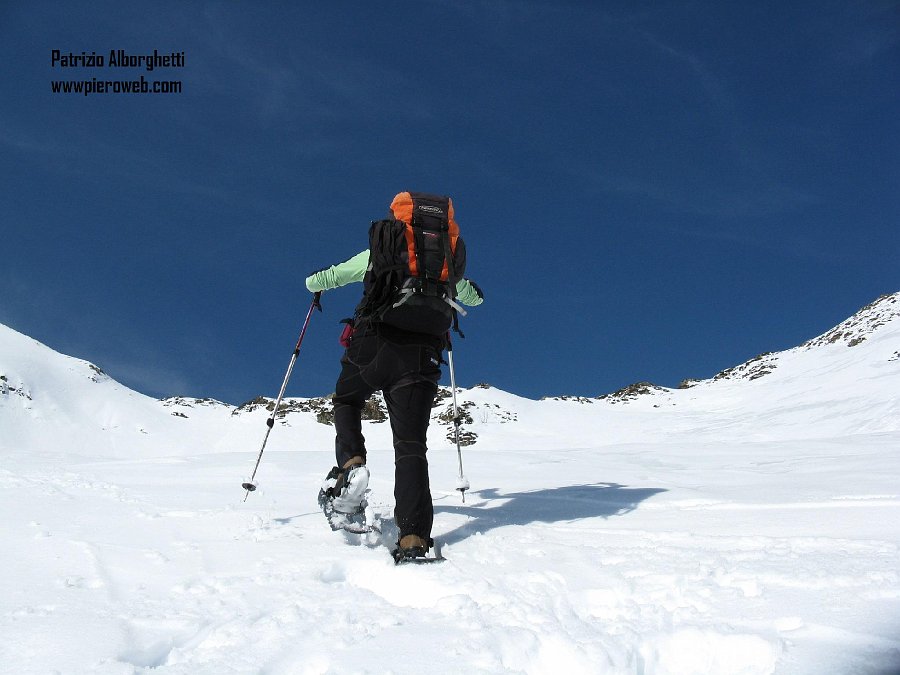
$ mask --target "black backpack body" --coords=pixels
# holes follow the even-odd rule
[[[382,323],[406,331],[438,336],[444,335],[455,323],[456,312],[466,314],[454,300],[456,284],[462,277],[465,265],[464,245],[459,235],[459,229],[453,217],[452,201],[447,197],[411,192],[397,194],[391,206],[392,218],[372,222],[369,232],[369,265],[364,278],[365,293],[356,313],[360,319]]]

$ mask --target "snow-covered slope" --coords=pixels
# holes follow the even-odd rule
[[[464,459],[472,490],[464,505],[455,491],[456,452],[448,437],[448,391],[436,403],[430,437],[436,539],[449,562],[425,568],[394,568],[386,552],[393,538],[390,430],[375,400],[365,430],[370,449],[371,501],[383,520],[385,535],[364,540],[330,532],[314,504],[319,482],[332,463],[333,431],[324,399],[291,399],[270,438],[260,470],[260,488],[244,503],[240,483],[252,469],[268,416],[265,398],[237,408],[202,398],[151,399],[119,385],[96,368],[0,325],[0,534],[5,542],[0,592],[0,671],[20,673],[510,673],[747,674],[894,673],[900,653],[900,293],[881,298],[832,330],[791,350],[762,356],[676,391],[642,384],[605,397],[529,400],[484,385],[457,393],[466,417]]]
[[[720,373],[710,380],[692,383],[689,389],[655,395],[653,405],[680,407],[680,413],[696,413],[702,416],[700,425],[687,427],[691,432],[707,425],[712,414],[717,419],[717,429],[730,428],[735,434],[748,433],[750,439],[830,437],[866,433],[893,432],[900,430],[900,400],[897,376],[900,365],[900,297],[900,293],[881,297],[830,331],[795,348],[782,352],[764,354]]]
[[[68,456],[133,458],[200,454],[246,448],[259,442],[258,427],[269,413],[263,408],[249,405],[241,409],[210,399],[176,397],[160,401],[136,392],[115,381],[94,364],[57,353],[46,346],[5,326],[0,326],[0,447],[18,448],[41,452],[60,452]],[[292,424],[305,437],[322,443],[331,438],[331,432],[307,415],[292,415]],[[272,440],[274,449],[285,448],[296,442],[296,435],[279,439],[276,434]]]

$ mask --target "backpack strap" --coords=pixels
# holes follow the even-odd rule
[[[450,241],[449,231],[445,231],[441,233],[445,258],[448,270],[448,284],[451,298],[456,298],[456,281],[454,257]],[[462,314],[465,315],[465,310]]]
[[[396,308],[399,307],[405,303],[417,292],[416,289],[408,285],[406,285],[399,290],[400,300],[392,304],[392,308]],[[443,302],[445,302],[453,309],[454,313],[458,313],[466,316],[467,312],[460,304],[455,301],[453,297],[445,295],[441,298]]]
[[[459,327],[459,315],[466,316],[467,312],[456,301],[456,282],[454,241],[451,241],[451,235],[458,236],[458,227],[452,217],[452,203],[448,197],[411,192],[412,208],[410,223],[415,234],[417,251],[424,250],[422,229],[437,231],[440,237],[444,260],[444,266],[438,278],[440,282],[446,283],[447,292],[442,299],[451,307],[453,314],[453,330],[463,338],[465,337]],[[411,291],[402,297],[397,306],[411,298]],[[436,283],[429,278],[426,269],[423,284]],[[417,265],[417,269],[423,269]]]

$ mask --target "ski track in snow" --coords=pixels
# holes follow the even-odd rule
[[[447,561],[438,565],[396,567],[387,553],[398,535],[391,516],[392,462],[388,424],[366,423],[372,475],[370,502],[382,520],[384,535],[331,532],[315,503],[319,483],[331,464],[332,428],[315,422],[315,413],[297,413],[280,420],[262,462],[259,489],[245,502],[240,483],[252,465],[267,415],[264,407],[239,415],[217,402],[181,399],[160,403],[129,391],[92,368],[0,327],[0,533],[4,542],[0,583],[0,672],[118,674],[575,673],[630,675],[894,675],[900,671],[900,405],[897,400],[899,321],[885,317],[900,295],[876,302],[877,332],[821,340],[764,359],[772,373],[755,380],[740,379],[746,368],[682,392],[659,390],[627,403],[585,399],[530,401],[488,388],[462,392],[478,443],[463,450],[472,490],[463,504],[454,489],[457,455],[437,421],[429,438],[436,541]]]

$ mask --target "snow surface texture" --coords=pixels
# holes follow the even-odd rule
[[[447,393],[436,403],[430,441],[436,539],[447,562],[437,566],[395,567],[387,552],[397,533],[392,521],[392,453],[388,423],[366,422],[372,476],[370,501],[383,520],[384,536],[331,532],[315,504],[318,487],[333,462],[333,430],[321,405],[297,398],[273,429],[258,475],[260,488],[244,503],[240,483],[249,476],[265,431],[265,404],[235,408],[211,400],[149,398],[121,386],[90,364],[58,353],[0,325],[0,501],[3,547],[0,583],[0,671],[12,673],[606,673],[646,675],[896,674],[900,659],[900,293],[880,299],[829,333],[787,352],[765,355],[680,391],[640,385],[604,398],[528,400],[486,386],[458,391],[473,444],[464,448],[465,471],[473,486],[464,505],[455,489],[458,461],[446,427]]]

